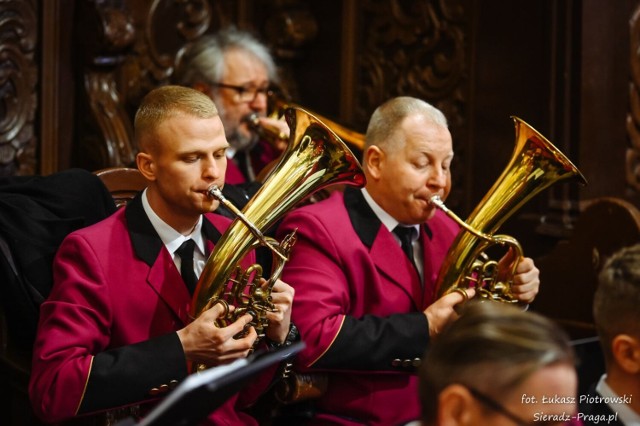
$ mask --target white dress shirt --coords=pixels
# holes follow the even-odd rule
[[[192,239],[197,243],[194,252],[194,270],[197,278],[201,274],[206,262],[205,251],[205,241],[201,231],[203,218],[201,215],[197,223],[189,235],[182,235],[164,221],[154,212],[149,203],[145,189],[142,195],[142,201],[143,207],[151,223],[169,252],[173,255],[173,260],[178,270],[180,270],[181,262],[180,257],[175,252],[182,244],[185,240]]]

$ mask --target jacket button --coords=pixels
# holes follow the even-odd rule
[[[169,383],[169,387],[170,389],[174,389],[178,384],[178,380],[171,380]]]
[[[149,392],[149,393],[151,396],[155,396],[159,394],[160,394],[160,390],[157,388],[152,388]]]
[[[411,364],[411,360],[407,359],[406,359],[402,361],[402,365],[405,369],[406,368],[410,367],[412,363]]]
[[[413,367],[420,367],[422,360],[419,358],[414,358],[413,363],[412,362]]]
[[[394,367],[400,367],[402,363],[403,362],[399,359],[394,359],[391,364]]]
[[[159,391],[163,393],[168,392],[169,388],[170,387],[166,384],[163,384],[159,386]]]

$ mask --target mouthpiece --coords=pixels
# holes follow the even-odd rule
[[[448,210],[448,209],[442,200],[439,195],[434,195],[429,199],[429,203],[439,208],[445,212],[449,211]]]
[[[253,112],[247,115],[242,118],[242,121],[246,122],[253,130],[259,130],[260,128],[260,122],[258,113]]]
[[[218,186],[214,184],[210,186],[207,190],[207,194],[210,198],[214,198],[219,200],[220,201],[224,204],[226,200],[222,192]]]

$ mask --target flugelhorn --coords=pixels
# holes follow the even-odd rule
[[[488,248],[495,245],[513,247],[518,258],[524,254],[516,238],[506,235],[494,235],[495,231],[517,210],[534,196],[554,183],[563,179],[575,178],[582,184],[586,184],[586,180],[577,167],[544,136],[518,117],[512,117],[515,124],[516,144],[510,161],[497,180],[465,222],[447,208],[439,197],[435,196],[431,199],[432,204],[441,209],[462,227],[448,252],[436,282],[436,292],[438,297],[460,289],[475,287],[478,294],[484,298],[510,303],[517,303],[511,291],[512,279],[517,266],[515,261],[510,272],[504,280],[498,279],[497,262],[489,259],[485,253]]]
[[[285,111],[285,118],[291,130],[289,143],[282,157],[259,190],[241,212],[232,207],[237,216],[215,246],[205,265],[194,293],[190,315],[195,318],[203,312],[218,303],[226,307],[226,314],[218,320],[218,325],[225,326],[246,313],[250,313],[254,317],[249,325],[254,327],[261,339],[267,326],[266,314],[275,307],[271,302],[271,290],[281,273],[295,239],[295,233],[289,234],[280,242],[263,235],[275,222],[302,200],[314,192],[327,186],[340,183],[348,185],[361,186],[365,185],[365,177],[359,162],[343,141],[316,117],[300,108],[290,108]],[[260,285],[263,271],[259,264],[255,264],[244,270],[239,265],[250,251],[261,245],[268,247],[273,253],[274,266],[265,286]],[[225,202],[218,188],[210,187],[209,195]],[[232,311],[227,308],[232,305],[236,308]]]

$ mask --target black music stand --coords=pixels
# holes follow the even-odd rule
[[[117,426],[135,425],[140,426],[186,426],[197,425],[212,412],[245,386],[252,378],[272,365],[283,362],[291,358],[305,347],[304,342],[298,342],[270,352],[257,352],[247,358],[237,360],[230,364],[212,368],[197,374],[193,374],[188,377],[146,416],[138,424],[129,419],[118,423]]]

